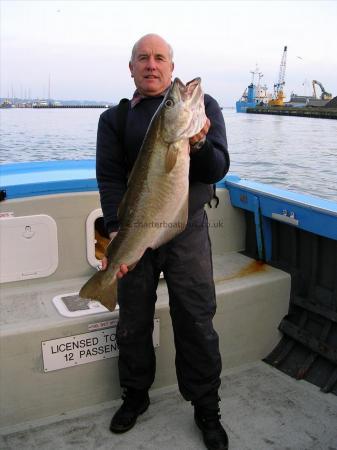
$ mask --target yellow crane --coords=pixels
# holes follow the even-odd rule
[[[284,49],[281,61],[279,72],[278,83],[274,84],[274,94],[273,99],[272,99],[267,103],[271,106],[283,106],[285,96],[283,92],[283,87],[285,84],[285,78],[286,62],[287,50],[287,46],[285,46]]]
[[[315,85],[318,85],[320,88],[322,93],[321,94],[320,99],[323,100],[328,100],[332,99],[332,94],[327,92],[322,85],[323,84],[316,80],[313,80],[312,82],[314,97],[317,98],[318,98],[316,92]]]

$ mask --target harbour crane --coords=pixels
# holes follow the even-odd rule
[[[274,94],[273,99],[271,99],[268,103],[269,105],[274,106],[283,106],[285,97],[283,91],[283,87],[285,84],[285,76],[286,64],[287,50],[287,46],[285,46],[284,49],[280,65],[278,81],[278,83],[274,84]]]
[[[327,92],[324,88],[321,82],[317,81],[318,80],[313,80],[312,83],[313,89],[313,93],[315,98],[318,98],[316,92],[315,85],[318,85],[320,88],[322,93],[321,94],[320,99],[323,100],[328,100],[332,99],[332,94]]]

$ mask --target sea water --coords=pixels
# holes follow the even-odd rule
[[[222,109],[226,125],[229,151],[231,159],[230,173],[244,178],[327,199],[337,201],[337,120],[237,113],[232,109]],[[79,159],[94,159],[98,118],[104,109],[21,109],[13,108],[0,110],[1,127],[0,162],[5,163],[50,160]]]

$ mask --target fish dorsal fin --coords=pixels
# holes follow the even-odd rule
[[[176,143],[172,143],[174,144],[170,144],[167,151],[165,162],[165,169],[167,173],[171,172],[171,171],[174,167],[176,163],[178,155],[179,147]]]

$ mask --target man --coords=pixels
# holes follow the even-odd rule
[[[128,273],[128,266],[121,265],[119,274],[118,297],[120,312],[117,330],[117,340],[119,347],[119,365],[120,385],[124,388],[123,403],[113,417],[110,426],[112,432],[119,433],[127,431],[133,427],[139,415],[146,411],[150,403],[148,391],[154,380],[155,372],[155,355],[152,341],[153,321],[159,275],[162,270],[168,286],[170,307],[176,350],[176,369],[179,388],[184,398],[194,405],[196,423],[201,430],[207,448],[217,450],[228,449],[227,435],[220,422],[218,389],[220,385],[221,361],[217,336],[212,324],[216,305],[207,217],[203,206],[212,199],[213,191],[212,184],[223,178],[229,167],[225,126],[220,108],[214,99],[205,94],[205,108],[208,119],[198,134],[190,139],[190,164],[189,213],[188,223],[184,231],[166,244],[155,250],[148,249],[134,269]],[[97,178],[105,224],[111,240],[118,231],[117,208],[126,190],[127,178],[136,159],[150,121],[170,85],[174,67],[172,50],[168,43],[158,35],[150,34],[142,37],[134,46],[129,66],[136,88],[133,98],[129,103],[125,125],[121,124],[119,107],[110,108],[101,115],[98,128],[97,143]],[[108,262],[104,258],[102,266],[104,271]]]

